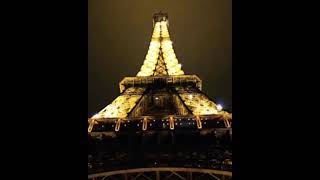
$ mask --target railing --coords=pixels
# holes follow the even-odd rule
[[[177,167],[161,167],[159,168],[146,168],[130,169],[113,171],[105,172],[98,173],[89,175],[88,178],[89,179],[95,180],[99,178],[102,180],[107,179],[105,178],[112,177],[118,175],[117,177],[123,179],[131,179],[133,180],[138,178],[139,177],[144,177],[144,179],[151,179],[149,180],[155,179],[155,180],[175,178],[174,177],[184,180],[200,179],[208,179],[223,180],[232,179],[232,172],[218,170],[208,169],[187,168]]]

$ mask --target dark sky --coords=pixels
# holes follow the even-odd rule
[[[185,74],[197,74],[203,81],[203,91],[218,103],[220,103],[226,108],[232,110],[232,0],[89,0],[88,34],[88,46],[89,50],[88,61],[88,109],[89,115],[96,113],[111,102],[119,95],[119,88],[118,83],[124,76],[135,76],[139,70],[144,60],[151,39],[152,27],[152,17],[154,13],[160,11],[169,13],[169,31],[175,52]]]

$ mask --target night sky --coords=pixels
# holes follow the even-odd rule
[[[197,74],[203,81],[203,91],[218,103],[222,104],[225,108],[232,111],[232,0],[89,0],[88,35],[88,115],[91,116],[99,111],[114,100],[119,94],[119,88],[118,83],[126,76],[135,76],[139,70],[144,60],[151,39],[152,27],[152,18],[153,14],[160,11],[169,13],[169,32],[177,58],[181,64],[185,74]]]

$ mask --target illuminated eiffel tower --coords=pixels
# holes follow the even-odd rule
[[[232,130],[232,115],[225,111],[204,93],[201,91],[202,85],[201,79],[195,75],[186,75],[182,69],[175,54],[168,30],[169,26],[168,14],[160,12],[155,14],[153,18],[153,33],[148,51],[140,70],[135,77],[126,77],[119,83],[120,94],[114,101],[88,120],[89,154],[89,178],[103,178],[114,175],[119,175],[125,179],[139,174],[154,179],[161,179],[170,175],[165,173],[177,174],[181,170],[173,169],[166,171],[160,169],[166,167],[184,167],[183,173],[190,179],[190,174],[192,180],[192,172],[196,177],[197,171],[191,168],[202,168],[208,170],[203,175],[219,178],[231,178],[231,157],[217,158],[231,152]],[[186,157],[195,152],[199,154],[205,154],[206,158],[192,158],[197,161],[192,161],[187,158],[180,158],[181,154]],[[116,170],[140,168],[145,170],[123,171],[111,174]],[[217,153],[216,157],[210,157],[210,153]],[[198,161],[204,159],[202,165]]]

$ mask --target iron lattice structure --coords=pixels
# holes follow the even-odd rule
[[[104,178],[121,175],[126,179],[134,173],[140,173],[139,178],[154,179],[150,175],[151,170],[159,179],[159,173],[166,177],[174,175],[182,180],[184,176],[178,173],[186,173],[186,178],[190,180],[190,173],[194,172],[195,178],[200,172],[204,176],[209,176],[217,179],[231,177],[232,158],[232,115],[218,107],[202,90],[202,81],[198,76],[185,74],[174,52],[168,29],[169,25],[168,15],[160,12],[155,14],[153,20],[153,32],[149,48],[143,64],[135,77],[125,77],[119,84],[120,94],[114,101],[88,120],[89,160],[88,166],[89,178]],[[124,169],[134,169],[143,167],[146,171],[139,169],[135,171],[120,171]],[[206,169],[206,172],[195,170],[194,168]],[[152,168],[147,171],[147,167]]]
[[[158,180],[170,180],[174,179],[181,180],[204,179],[223,180],[227,180],[231,179],[231,172],[225,171],[216,170],[208,169],[186,168],[170,168],[166,167],[162,168],[145,168],[125,170],[120,170],[116,171],[106,172],[89,175],[89,179],[101,180],[110,179],[115,179],[119,180],[122,179],[126,180],[130,179],[135,180],[135,179]]]

